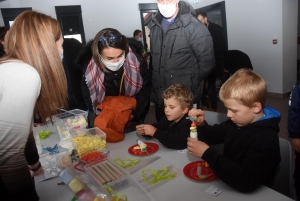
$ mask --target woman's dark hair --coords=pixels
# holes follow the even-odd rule
[[[102,70],[106,72],[108,71],[103,64],[100,59],[99,56],[103,50],[104,49],[110,47],[118,49],[125,51],[125,59],[129,51],[129,48],[127,38],[118,31],[118,30],[110,28],[106,28],[98,32],[93,41],[91,48],[94,60],[97,65],[97,66],[101,67]]]
[[[7,31],[10,29],[4,26],[2,27],[0,27],[0,42],[3,41],[4,41],[5,36],[7,32]],[[4,48],[2,43],[0,43],[0,49],[3,50]]]

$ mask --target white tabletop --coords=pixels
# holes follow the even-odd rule
[[[188,200],[225,201],[239,200],[248,201],[259,200],[263,201],[267,200],[278,201],[287,201],[291,199],[267,187],[263,186],[260,187],[255,191],[251,193],[241,193],[233,189],[218,179],[210,182],[202,183],[188,179],[183,173],[175,178],[147,193],[153,201],[184,200]],[[141,138],[145,142],[152,141],[159,144],[159,150],[151,156],[141,157],[142,160],[155,156],[161,157],[159,159],[153,162],[146,167],[154,170],[170,166],[171,165],[175,168],[182,171],[186,164],[194,161],[194,158],[187,153],[180,153],[176,150],[167,149],[154,139],[148,140]],[[56,185],[62,180],[58,177],[35,184],[36,188],[41,201],[55,200],[56,201],[71,201],[73,195],[66,185]],[[110,152],[109,159],[122,158],[120,159],[131,158],[136,158],[128,153],[128,148],[136,143],[136,139],[140,137],[134,132],[130,133],[126,134],[124,141],[117,143],[108,143],[107,148]],[[42,145],[46,144],[53,147],[59,141],[59,137],[56,128],[52,126],[37,127],[36,130],[47,129],[53,132],[47,143],[42,141]],[[216,197],[205,192],[212,185],[224,191]],[[142,179],[141,172],[143,170],[139,170],[131,175],[131,178],[138,183]]]

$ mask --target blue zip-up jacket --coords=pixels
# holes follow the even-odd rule
[[[300,81],[298,81],[294,86],[292,91],[290,95],[288,111],[289,115],[288,116],[288,127],[289,137],[292,138],[300,138]]]

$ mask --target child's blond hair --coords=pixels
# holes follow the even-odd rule
[[[168,99],[172,97],[176,99],[179,103],[182,109],[189,108],[187,109],[191,109],[193,104],[193,94],[191,90],[184,85],[178,84],[173,84],[165,90],[163,91],[162,98],[164,99]]]
[[[266,84],[263,78],[262,77],[251,70],[247,69],[240,69],[222,85],[222,86],[219,93],[219,98],[223,101],[227,99],[233,99],[240,103],[240,104],[244,105],[248,107],[252,107],[255,102],[257,102],[261,103],[261,106],[264,107],[266,98],[267,89]]]

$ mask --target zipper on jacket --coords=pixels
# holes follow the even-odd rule
[[[159,71],[160,73],[161,66],[162,62],[161,64],[162,60],[163,51],[164,37],[164,32],[162,28],[161,29],[161,38],[160,51],[159,66]]]
[[[169,58],[173,57],[172,56],[173,48],[174,48],[174,44],[176,40],[177,35],[176,34],[171,47],[170,57]]]

